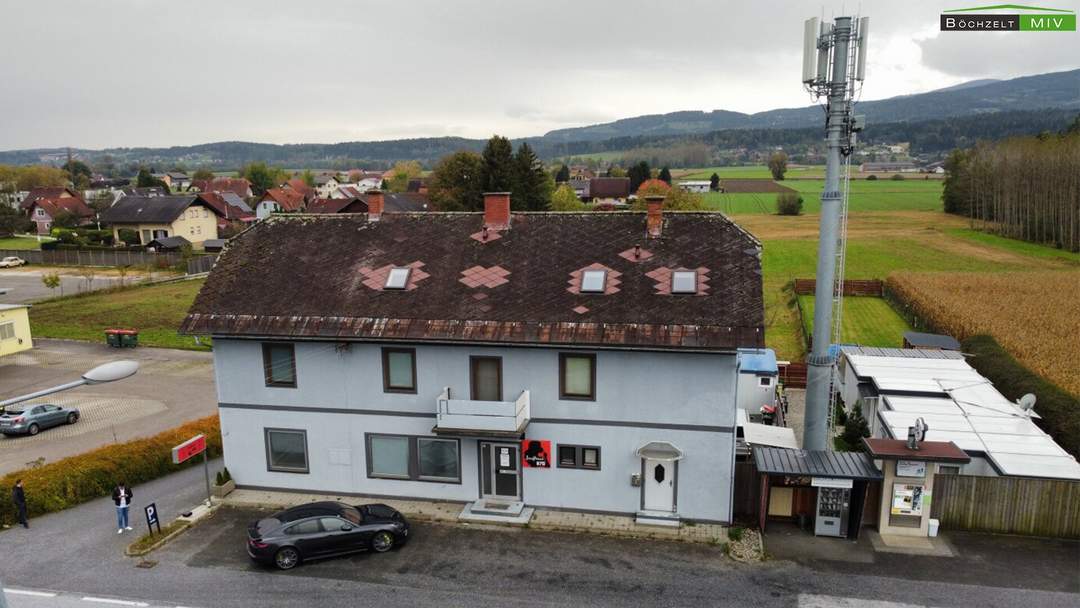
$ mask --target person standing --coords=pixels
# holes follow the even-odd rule
[[[117,515],[118,529],[117,533],[122,534],[125,529],[129,531],[133,529],[129,526],[128,514],[133,494],[130,488],[128,488],[124,482],[120,482],[114,489],[112,495],[116,507]]]
[[[29,529],[26,503],[22,480],[18,478],[12,490],[12,499],[17,511],[19,523],[25,528]]]

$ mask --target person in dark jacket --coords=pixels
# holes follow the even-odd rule
[[[124,482],[120,482],[113,490],[112,497],[116,506],[118,529],[117,533],[122,534],[125,529],[130,531],[133,528],[129,526],[128,514],[133,494],[131,490]]]
[[[22,480],[18,478],[12,490],[12,499],[17,511],[19,523],[29,529],[26,503]]]

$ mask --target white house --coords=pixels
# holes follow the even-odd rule
[[[493,513],[528,520],[535,508],[635,516],[639,522],[677,526],[686,521],[731,522],[739,348],[764,346],[760,243],[720,213],[665,213],[657,202],[645,213],[511,213],[508,193],[486,194],[484,212],[276,215],[234,238],[217,263],[181,327],[184,334],[213,335],[216,381],[226,464],[239,486],[458,502],[469,507],[462,517]]]
[[[689,192],[702,193],[708,193],[711,189],[711,182],[708,180],[702,180],[698,181],[682,181],[677,184],[679,188]]]

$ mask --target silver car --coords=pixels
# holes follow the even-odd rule
[[[7,435],[13,435],[22,434],[35,435],[43,429],[64,424],[73,424],[78,421],[80,414],[78,409],[49,404],[42,404],[26,405],[18,404],[16,405],[8,406],[0,416],[0,433]]]

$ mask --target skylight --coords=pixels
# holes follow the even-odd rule
[[[697,275],[696,271],[690,270],[678,270],[673,272],[672,277],[672,287],[671,292],[674,294],[695,294],[697,291]]]
[[[406,288],[410,272],[410,268],[396,267],[391,270],[384,286],[385,289],[394,289],[401,290]]]
[[[606,278],[606,270],[585,270],[582,276],[580,292],[585,293],[603,293],[605,288]]]

